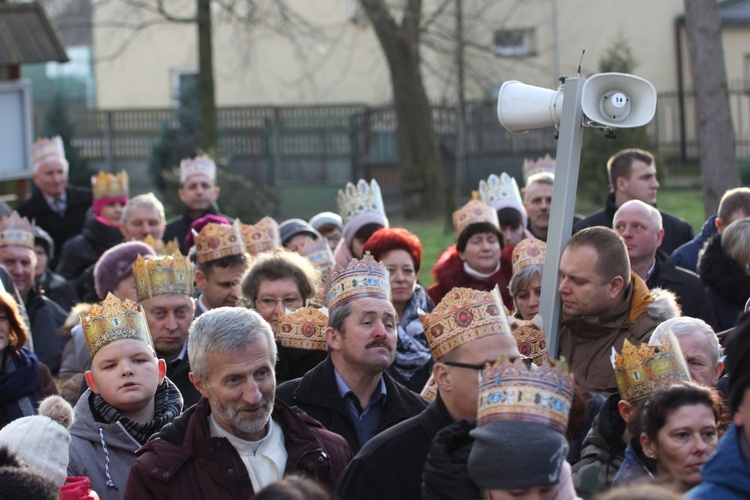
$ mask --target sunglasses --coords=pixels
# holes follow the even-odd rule
[[[472,364],[457,362],[447,361],[442,364],[454,367],[470,369],[477,371],[481,371],[485,366],[488,362],[483,363],[479,364]],[[514,362],[519,359],[523,362],[527,369],[531,370],[534,365],[532,358],[525,356],[521,356],[520,358],[515,358],[509,361]]]

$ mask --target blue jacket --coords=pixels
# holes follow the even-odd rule
[[[722,439],[713,455],[701,469],[702,482],[687,493],[686,498],[705,500],[716,499],[729,500],[750,499],[750,465],[746,464],[741,456],[739,440],[741,436],[740,431],[736,425],[732,425]]]
[[[697,273],[697,266],[699,253],[707,241],[718,232],[715,223],[717,216],[712,216],[704,222],[700,233],[690,241],[681,245],[671,253],[671,258],[675,265]]]

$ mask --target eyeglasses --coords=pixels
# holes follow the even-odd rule
[[[295,310],[299,308],[303,300],[301,297],[288,297],[280,299],[266,297],[261,299],[256,299],[256,308],[260,307],[261,308],[269,310],[277,307],[277,304],[281,304],[284,309]]]
[[[446,361],[442,363],[449,366],[470,369],[477,371],[481,371],[489,361],[481,364],[470,364],[458,362]],[[518,359],[521,359],[527,369],[531,370],[533,366],[534,367],[532,358],[526,356],[522,356],[519,358],[515,358],[509,361],[513,362]]]

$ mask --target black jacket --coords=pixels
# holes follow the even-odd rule
[[[440,430],[451,424],[453,420],[439,395],[423,412],[379,434],[365,444],[345,470],[337,483],[336,494],[340,499],[378,500],[382,499],[397,500],[417,500],[422,498],[422,478],[423,468],[432,440]]]
[[[31,334],[34,346],[34,351],[41,362],[45,364],[53,375],[57,375],[61,364],[62,354],[66,341],[59,333],[59,329],[67,318],[67,313],[54,302],[39,293],[32,287],[25,301],[25,306],[29,317]]]
[[[657,251],[655,268],[647,282],[649,288],[659,287],[672,291],[677,296],[677,300],[682,310],[682,315],[701,319],[715,329],[717,328],[717,319],[705,292],[703,283],[698,275],[685,269],[676,266],[668,255],[660,249]]]
[[[455,499],[472,500],[478,500],[483,497],[477,485],[472,482],[468,475],[468,460],[474,440],[469,433],[476,427],[476,420],[460,420],[444,428],[435,436],[429,451],[424,468],[422,488],[422,495],[425,500],[451,500]]]
[[[290,406],[296,406],[321,423],[327,429],[344,437],[356,454],[361,447],[354,424],[343,400],[339,393],[335,377],[333,363],[329,357],[301,378],[286,382],[277,388],[277,396]],[[377,432],[378,433],[422,412],[427,405],[426,400],[394,381],[387,373],[382,372],[387,394]]]
[[[93,198],[90,190],[69,186],[66,190],[66,209],[64,218],[60,217],[47,203],[40,191],[36,188],[30,199],[18,206],[17,211],[21,215],[34,220],[35,224],[45,230],[52,238],[56,249],[61,249],[66,240],[78,234],[82,231],[87,210],[92,206]],[[49,264],[50,269],[54,269],[59,259],[60,252],[57,253]]]
[[[718,322],[718,332],[734,327],[750,295],[750,277],[738,263],[725,254],[721,246],[721,236],[717,234],[707,243],[699,260],[698,272],[706,287],[706,292]]]
[[[688,223],[661,210],[664,232],[664,237],[660,249],[669,254],[683,244],[693,239],[693,229]],[[589,216],[578,224],[574,226],[574,233],[586,228],[596,226],[604,226],[612,229],[613,219],[618,207],[615,204],[614,192],[609,194],[605,208]]]
[[[190,229],[190,225],[197,219],[209,214],[222,216],[228,219],[230,218],[220,213],[215,207],[211,207],[198,217],[194,218],[189,215],[187,207],[183,209],[183,214],[168,221],[166,227],[162,240],[166,242],[170,242],[175,238],[177,238],[180,250],[183,255],[187,255],[188,250],[185,244],[185,239]]]
[[[189,379],[190,367],[188,355],[186,351],[184,358],[174,363],[167,361],[167,376],[177,387],[182,395],[183,399],[184,408],[188,408],[196,404],[201,397],[200,393],[195,387]]]
[[[45,296],[60,306],[64,311],[68,312],[73,306],[79,302],[78,294],[73,283],[70,282],[58,274],[48,270],[40,278],[37,285],[43,289]]]

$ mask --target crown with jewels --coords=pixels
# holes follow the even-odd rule
[[[430,402],[434,401],[437,397],[438,387],[433,375],[430,375],[429,379],[428,379],[420,393],[420,397],[421,396]]]
[[[106,198],[127,198],[129,195],[129,180],[127,172],[123,170],[115,175],[100,170],[99,173],[91,178],[93,197],[94,201]]]
[[[328,322],[327,310],[323,310],[308,306],[288,314],[284,314],[279,317],[276,335],[276,339],[281,346],[291,348],[307,350],[326,351],[328,347],[325,338],[325,332]]]
[[[326,298],[327,306],[331,312],[336,307],[344,305],[360,298],[372,297],[384,299],[390,301],[390,290],[389,273],[383,264],[376,262],[370,253],[366,252],[361,260],[352,259],[346,268],[336,265],[331,273],[326,289]]]
[[[533,265],[544,265],[546,256],[546,243],[536,238],[527,238],[520,241],[514,248],[512,254],[512,273],[515,274],[526,266]]]
[[[80,315],[82,327],[84,331],[89,354],[91,361],[101,348],[115,341],[132,339],[145,343],[154,350],[152,341],[145,316],[141,307],[128,299],[121,301],[110,292],[101,304],[94,304],[87,316]]]
[[[689,372],[678,341],[672,333],[662,339],[659,345],[653,347],[644,342],[637,348],[626,339],[623,344],[622,352],[618,355],[613,346],[611,360],[614,368],[618,388],[622,399],[631,402],[640,400],[649,396],[656,388],[690,380]]]
[[[212,159],[205,155],[201,155],[191,159],[187,158],[182,160],[180,164],[180,181],[182,185],[189,177],[195,175],[202,175],[208,178],[213,182],[215,182],[216,176],[216,164]]]
[[[194,229],[193,232],[196,250],[196,262],[200,264],[232,255],[239,255],[245,253],[246,249],[243,238],[239,220],[236,220],[232,225],[209,223],[204,226],[198,234]]]
[[[438,360],[455,349],[471,341],[491,335],[511,333],[500,294],[497,285],[492,291],[488,292],[466,288],[457,287],[448,292],[431,313],[420,313],[419,316],[434,360]]]
[[[9,216],[3,217],[0,221],[0,246],[5,246],[12,245],[21,246],[33,249],[35,240],[34,233],[34,224],[30,222],[26,217],[21,217],[17,212],[13,211]]]
[[[32,161],[33,169],[36,171],[43,162],[53,160],[65,160],[64,143],[59,135],[49,138],[40,138],[32,145]]]
[[[495,209],[485,203],[478,200],[471,200],[463,207],[453,213],[453,223],[456,236],[458,238],[461,234],[469,225],[479,223],[489,223],[499,229],[499,225],[497,213]]]
[[[535,370],[529,370],[521,361],[511,362],[502,357],[494,363],[483,368],[480,377],[477,422],[477,427],[496,422],[521,422],[543,425],[565,435],[574,392],[573,376],[569,374],[567,365],[563,360],[542,365]]]
[[[144,238],[143,242],[152,248],[159,255],[170,255],[174,254],[181,255],[178,241],[176,236],[173,240],[166,243],[166,244],[160,239],[156,241],[150,233]]]
[[[525,210],[519,188],[515,179],[506,173],[504,171],[499,177],[495,174],[491,174],[487,180],[480,180],[478,192],[478,199],[497,210],[508,207],[514,208],[520,212],[525,217]]]
[[[511,326],[512,334],[516,341],[520,354],[527,357],[531,358],[534,363],[539,366],[549,361],[549,356],[544,331],[530,320],[528,321],[516,321]]]
[[[304,245],[296,251],[300,254],[312,262],[315,267],[323,273],[332,269],[335,265],[335,261],[333,253],[326,239],[322,238],[315,239],[308,237]]]
[[[556,160],[547,153],[544,158],[539,157],[536,162],[530,159],[526,158],[522,167],[522,170],[524,181],[527,185],[529,177],[536,174],[545,173],[554,176],[556,167]]]
[[[254,256],[261,253],[274,251],[282,246],[278,223],[269,216],[264,217],[254,225],[241,224],[242,235],[248,253]]]
[[[194,270],[191,262],[179,253],[143,259],[141,255],[137,256],[133,269],[136,286],[136,291],[140,303],[150,298],[165,295],[186,295],[192,298],[194,290]]]
[[[378,214],[385,218],[386,216],[380,188],[375,178],[368,184],[364,179],[360,179],[355,186],[350,182],[347,183],[344,190],[339,190],[337,200],[338,210],[344,225],[345,225],[356,216],[366,213],[373,213]]]

